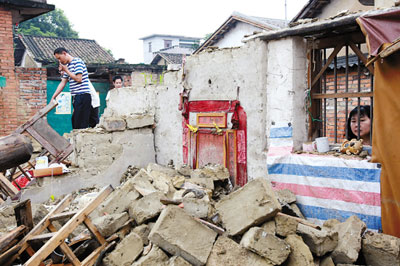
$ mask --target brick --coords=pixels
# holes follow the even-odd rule
[[[243,233],[252,226],[260,225],[276,215],[281,209],[281,205],[276,198],[269,181],[263,178],[258,178],[251,181],[237,191],[231,193],[225,197],[216,204],[216,209],[229,235],[235,235]]]
[[[142,115],[133,115],[125,118],[125,119],[127,126],[128,129],[142,128],[143,127],[151,126],[156,123],[155,122],[154,119],[154,115],[149,114],[146,114]]]
[[[167,206],[161,213],[150,233],[149,240],[171,254],[181,256],[190,263],[196,265],[203,265],[205,264],[213,246],[214,241],[217,235],[214,231],[210,229],[193,218],[177,206]]]

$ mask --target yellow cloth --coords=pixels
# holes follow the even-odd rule
[[[395,236],[400,237],[400,53],[399,51],[384,59],[379,59],[375,62],[374,85],[373,129],[373,138],[372,143],[373,148],[372,161],[382,163],[381,182],[381,193],[382,223],[383,233]]]

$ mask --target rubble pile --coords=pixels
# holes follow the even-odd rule
[[[187,167],[175,169],[150,163],[146,169],[129,168],[122,178],[124,182],[107,197],[90,216],[94,224],[109,244],[95,264],[114,266],[119,265],[232,265],[305,265],[319,265],[323,266],[336,265],[400,265],[400,239],[387,235],[368,231],[365,223],[355,216],[350,217],[344,223],[337,220],[328,220],[321,227],[305,220],[296,204],[296,197],[290,190],[275,191],[266,178],[257,178],[240,188],[232,187],[228,170],[222,166],[210,165],[200,169],[193,170]],[[74,209],[84,204],[97,193],[91,191],[75,199]],[[89,235],[83,228],[75,236]]]

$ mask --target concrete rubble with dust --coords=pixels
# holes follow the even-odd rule
[[[129,167],[121,178],[122,182],[94,212],[90,215],[94,224],[105,238],[114,237],[111,247],[102,255],[98,265],[114,266],[127,265],[294,265],[325,265],[400,265],[400,239],[395,237],[367,230],[365,223],[355,216],[350,217],[346,221],[328,220],[320,227],[305,220],[297,206],[295,194],[288,190],[274,190],[267,178],[255,178],[243,187],[232,187],[227,169],[217,165],[210,165],[194,170],[184,166],[177,169],[151,163],[145,168]],[[75,199],[71,205],[71,211],[80,209],[96,196],[97,189],[83,189],[74,193]],[[1,232],[6,232],[16,226],[12,205],[2,206],[0,213]],[[57,201],[33,205],[34,221],[38,221],[47,214]],[[84,227],[77,229],[70,238],[89,234]],[[96,246],[85,245],[82,249],[95,249]]]

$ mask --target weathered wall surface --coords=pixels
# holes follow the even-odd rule
[[[268,67],[266,88],[267,90],[267,104],[266,119],[267,127],[266,134],[269,138],[272,127],[292,127],[293,135],[292,140],[295,148],[299,148],[302,142],[306,141],[307,134],[307,130],[306,126],[307,118],[305,106],[305,92],[307,88],[307,70],[306,45],[303,38],[297,37],[270,41],[268,44]]]
[[[247,115],[247,168],[249,180],[258,177],[263,176],[267,173],[266,156],[266,126],[265,121],[266,113],[267,91],[266,83],[267,79],[267,66],[269,60],[267,52],[267,45],[264,41],[254,40],[239,48],[217,50],[211,53],[206,51],[188,58],[186,66],[187,72],[187,82],[188,86],[191,90],[189,97],[189,101],[208,100],[239,100]]]

